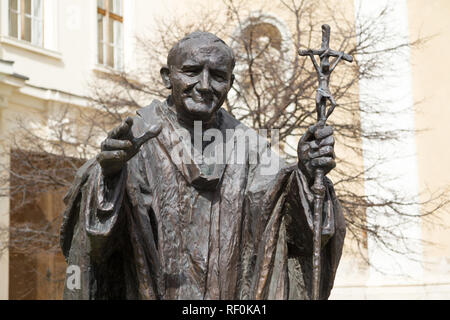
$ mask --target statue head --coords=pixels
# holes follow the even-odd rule
[[[234,55],[231,48],[216,36],[210,33],[197,31],[188,35],[176,43],[169,52],[167,60],[167,65],[162,67],[160,72],[165,87],[172,90],[172,100],[177,112],[180,116],[189,120],[196,120],[209,121],[222,105],[232,85],[234,79],[233,72],[235,61]]]

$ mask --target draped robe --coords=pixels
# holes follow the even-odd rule
[[[312,220],[313,196],[306,178],[297,165],[287,165],[266,145],[249,140],[244,151],[237,150],[236,141],[226,140],[232,150],[231,155],[244,160],[222,163],[200,162],[195,156],[185,161],[179,161],[189,155],[183,142],[183,128],[167,103],[155,100],[152,104],[139,110],[134,118],[132,129],[134,136],[139,136],[154,123],[162,123],[162,131],[156,138],[150,139],[114,178],[104,178],[100,167],[95,159],[88,160],[79,170],[64,200],[66,205],[61,228],[61,246],[68,265],[78,265],[81,271],[80,289],[65,286],[64,299],[310,299],[312,272]],[[341,209],[330,180],[325,179],[326,191],[323,210],[321,283],[320,294],[322,299],[326,299],[330,293],[341,254],[345,235],[345,224]],[[242,135],[251,131],[221,108],[217,114],[219,132],[229,129]],[[267,170],[268,158],[277,165],[274,170]]]

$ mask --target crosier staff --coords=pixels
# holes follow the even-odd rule
[[[299,55],[310,57],[317,73],[319,85],[316,94],[316,100],[317,122],[316,127],[324,127],[327,119],[331,114],[336,106],[336,102],[329,90],[329,82],[331,74],[341,59],[350,62],[354,61],[351,55],[329,49],[330,33],[330,26],[326,24],[322,26],[322,44],[320,50],[299,50]],[[312,300],[320,300],[321,253],[321,232],[323,203],[325,195],[324,174],[323,169],[316,169],[312,189],[314,196],[313,237],[313,267]],[[318,55],[320,59],[320,67],[317,63],[314,55]],[[330,68],[329,58],[336,57]],[[326,113],[326,105],[327,99],[331,105]]]

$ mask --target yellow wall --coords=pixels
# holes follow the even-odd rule
[[[422,192],[421,201],[427,201],[430,195],[444,189],[448,189],[450,178],[450,141],[449,137],[450,109],[449,103],[450,89],[450,65],[448,56],[450,47],[450,1],[444,0],[408,0],[408,12],[410,35],[411,41],[420,37],[432,37],[422,45],[411,50],[413,96],[415,104],[415,122],[418,130],[425,130],[416,135],[418,157],[419,183]],[[435,282],[450,284],[450,238],[449,230],[450,220],[447,207],[439,212],[439,219],[433,219],[432,223],[424,220],[422,226],[423,238],[433,243],[424,246],[424,254],[426,274],[426,278]],[[422,208],[422,213],[433,207],[429,205]]]

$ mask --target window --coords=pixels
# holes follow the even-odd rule
[[[267,96],[277,96],[278,86],[274,86],[280,73],[282,73],[282,62],[284,58],[284,54],[282,46],[282,35],[278,28],[274,25],[255,18],[241,31],[241,38],[240,47],[236,50],[239,60],[244,62],[245,68],[249,71],[244,73],[245,78],[241,79],[241,83],[245,91],[250,92],[265,92]]]
[[[39,46],[43,46],[43,30],[42,7],[42,0],[9,0],[9,36],[22,40],[30,42],[35,45]]]
[[[98,50],[98,62],[99,64],[113,68],[117,70],[123,70],[123,9],[122,0],[98,0],[97,3]]]

